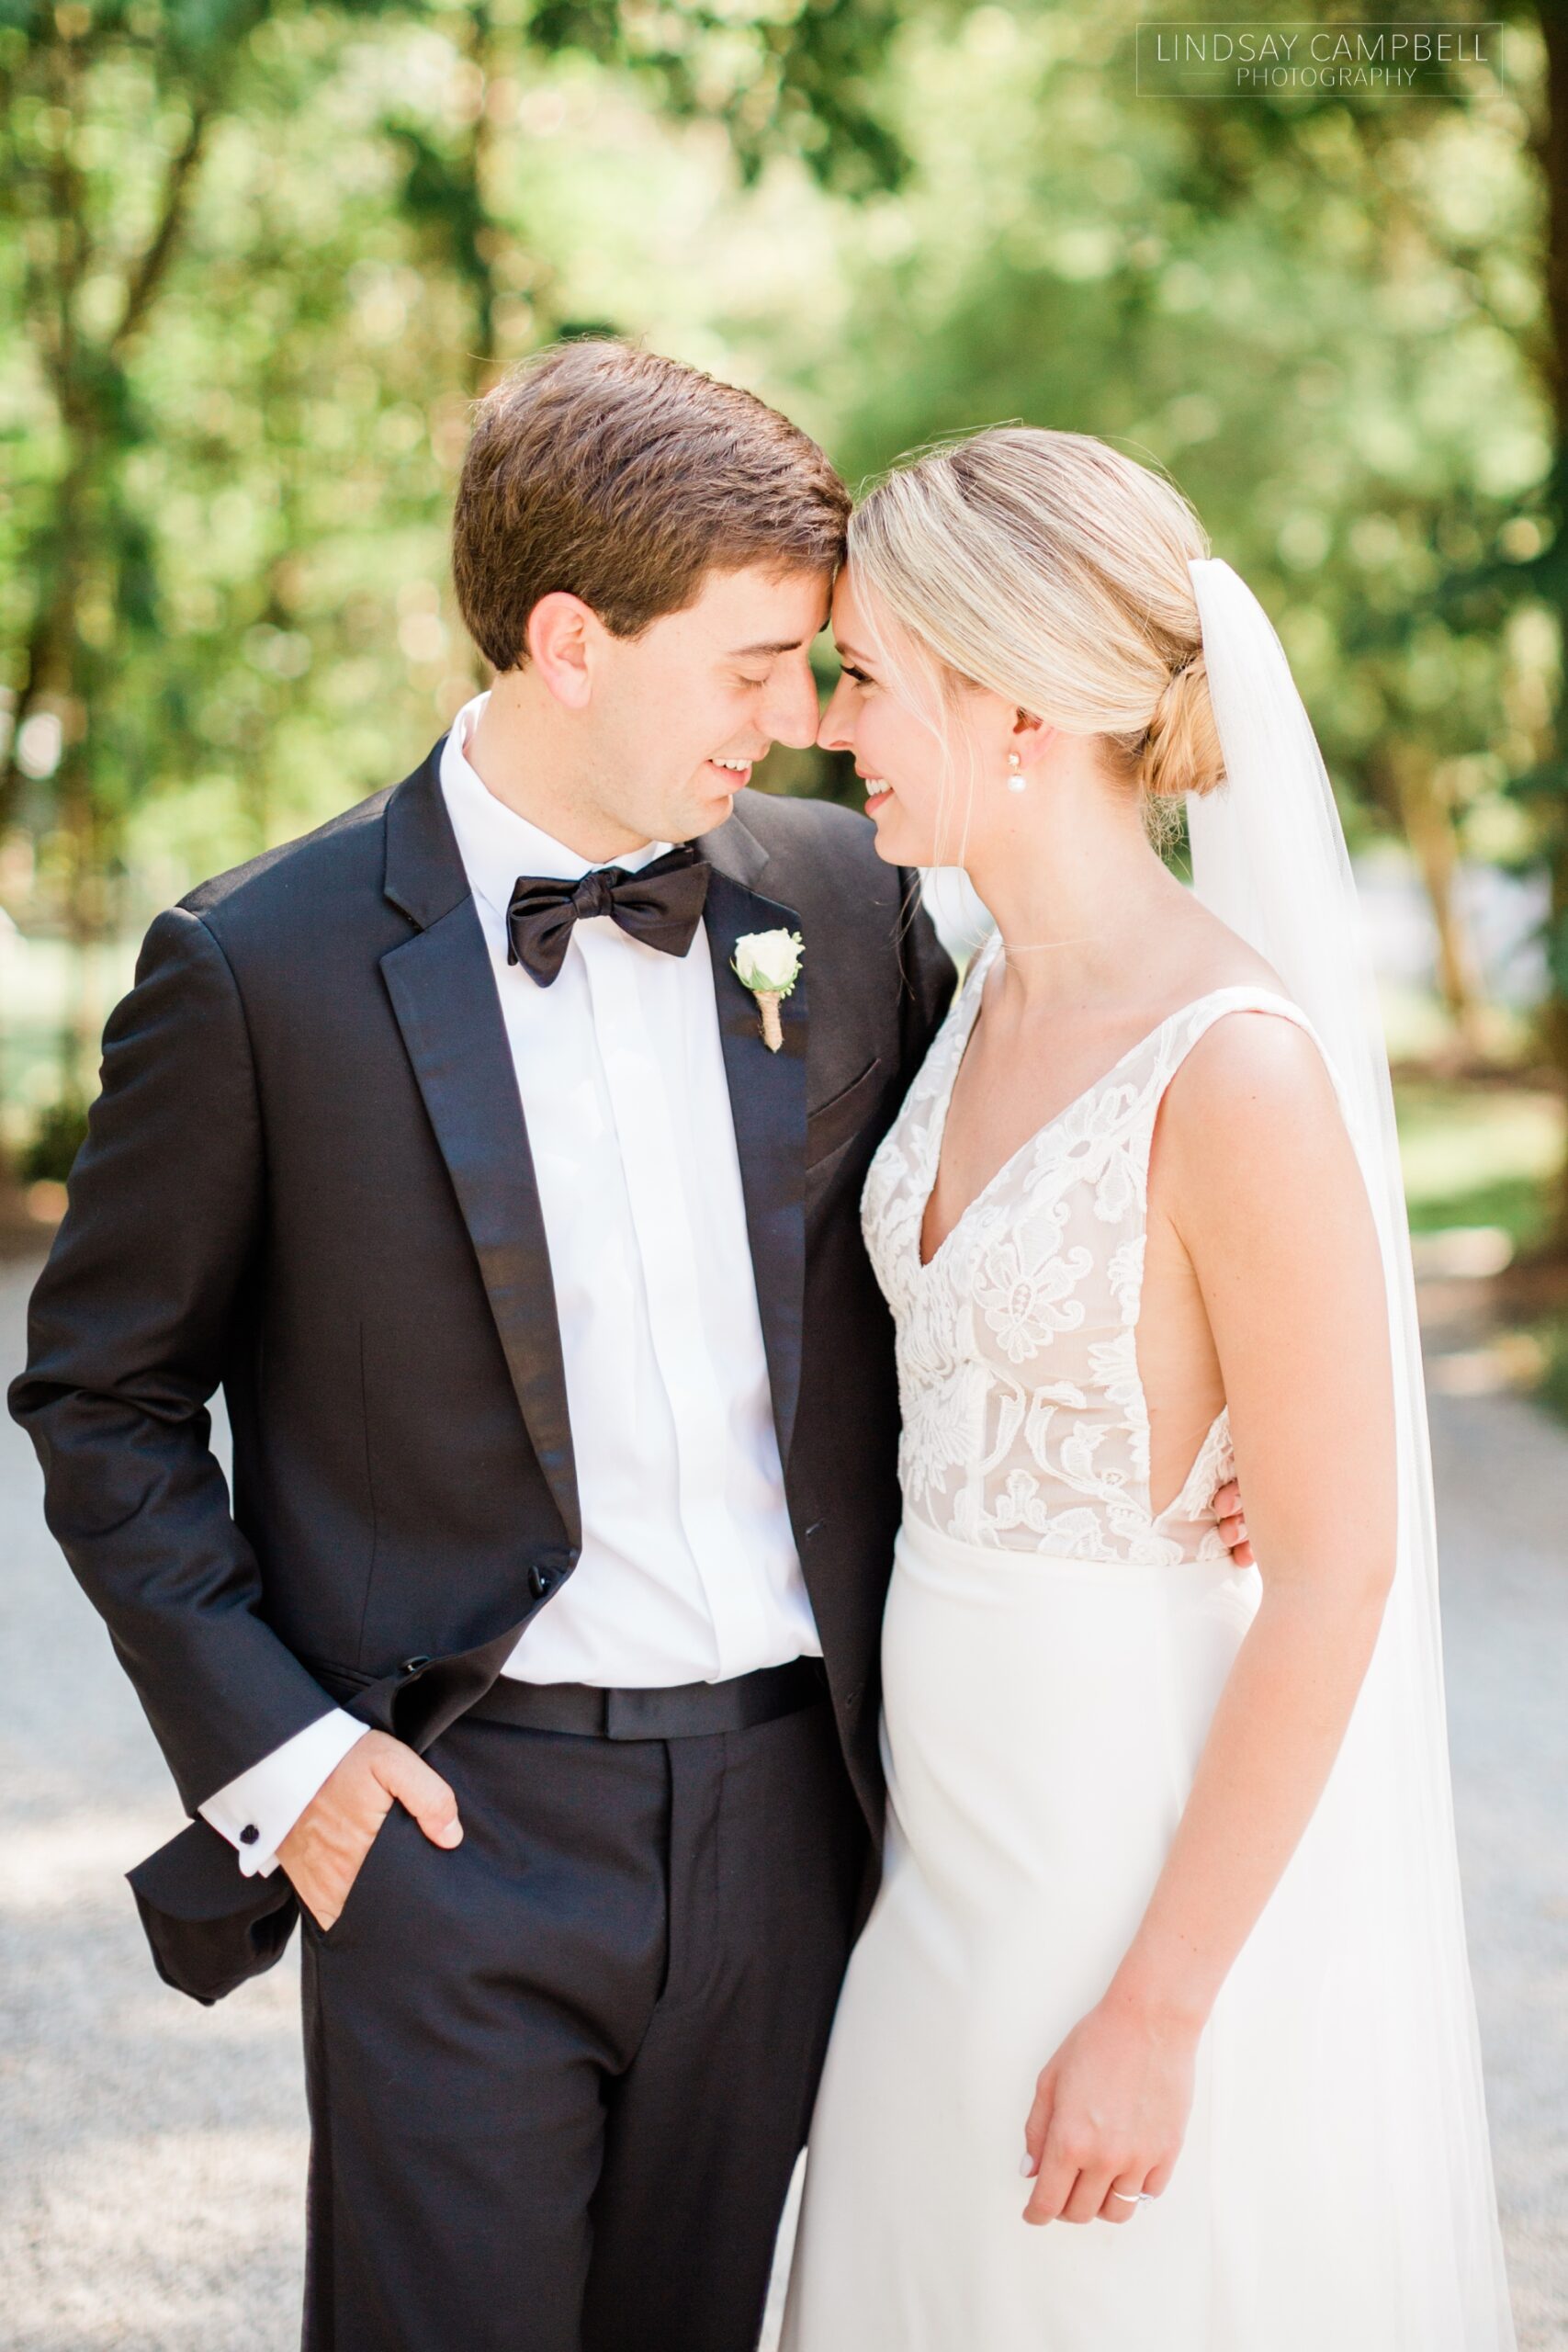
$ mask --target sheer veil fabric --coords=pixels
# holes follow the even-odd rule
[[[1187,803],[1196,896],[1267,958],[1322,1042],[1364,1175],[1380,1236],[1392,1335],[1399,1459],[1397,1568],[1375,1654],[1322,1804],[1227,1985],[1228,2027],[1216,2042],[1216,2063],[1245,2067],[1287,2094],[1276,2110],[1303,2123],[1295,2203],[1289,2167],[1258,2166],[1250,2230],[1259,2291],[1303,2260],[1302,2215],[1333,2199],[1377,2200],[1386,2233],[1327,2229],[1352,2261],[1370,2265],[1360,2308],[1385,2311],[1387,2352],[1511,2352],[1514,2345],[1487,2135],[1479,2041],[1461,1909],[1446,1729],[1434,1502],[1415,1290],[1388,1064],[1346,844],[1324,760],[1280,640],[1258,599],[1224,560],[1190,562],[1226,778],[1224,788]],[[1300,2046],[1279,2048],[1280,1992],[1299,1978]],[[1346,2121],[1360,2121],[1348,2165]]]

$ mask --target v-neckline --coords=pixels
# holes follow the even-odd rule
[[[1023,1139],[971,1198],[929,1259],[922,1256],[925,1221],[940,1177],[942,1151],[955,1083],[979,1016],[984,990],[1000,940],[999,932],[995,932],[976,957],[976,982],[972,1003],[944,1092],[927,1136],[930,1177],[923,1193],[914,1235],[917,1272],[922,1276],[934,1269],[972,1215],[1027,1152],[1032,1152],[1043,1137],[1112,1080],[1128,1061],[1154,1042],[1175,1021],[1214,997],[1247,989],[1243,982],[1207,991],[1174,1009],[1132,1044],[1105,1070]]]

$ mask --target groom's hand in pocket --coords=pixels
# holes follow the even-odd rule
[[[380,1731],[370,1730],[343,1758],[278,1847],[278,1859],[296,1892],[320,1928],[328,1929],[338,1918],[359,1871],[394,1802],[402,1804],[434,1845],[456,1848],[463,1835],[453,1789],[412,1748]]]

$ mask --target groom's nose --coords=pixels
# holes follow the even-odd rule
[[[763,723],[772,740],[791,748],[807,749],[816,743],[818,725],[818,696],[815,679],[807,658],[803,654],[797,663],[778,664],[769,702],[763,715]]]

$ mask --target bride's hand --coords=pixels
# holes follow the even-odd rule
[[[1036,2226],[1054,2220],[1127,2222],[1138,2211],[1136,2191],[1157,2197],[1168,2184],[1180,2149],[1191,2104],[1198,2028],[1153,2021],[1133,2010],[1102,2003],[1078,2022],[1041,2072],[1025,2129],[1025,2169],[1035,2174],[1035,2184],[1022,2218]]]

